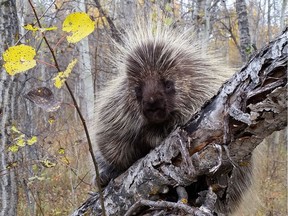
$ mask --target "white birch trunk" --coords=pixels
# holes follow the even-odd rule
[[[283,30],[285,25],[285,16],[287,13],[286,9],[287,7],[287,0],[283,0],[282,3],[281,13],[280,18],[280,29]]]
[[[249,30],[248,18],[247,9],[245,1],[240,0],[236,0],[236,10],[238,18],[239,37],[240,39],[240,50],[241,54],[242,62],[246,62],[247,59],[249,55],[250,54],[246,51],[250,49],[251,45],[251,40]]]
[[[79,51],[79,59],[78,64],[80,79],[79,86],[79,98],[80,106],[82,113],[86,119],[93,119],[94,105],[94,92],[93,81],[91,63],[91,58],[89,46],[89,41],[88,37],[87,37],[83,39],[78,43]],[[86,12],[86,5],[84,0],[80,0],[78,4],[80,11]]]
[[[272,6],[270,0],[268,0],[267,16],[268,33],[268,41],[272,40],[271,39],[271,8]]]
[[[15,155],[7,151],[10,143],[11,144],[12,139],[10,133],[10,129],[14,121],[17,121],[17,104],[15,100],[17,86],[16,79],[7,74],[3,67],[2,54],[7,48],[15,43],[14,39],[18,32],[18,25],[16,11],[16,5],[15,1],[10,1],[0,0],[0,55],[1,53],[0,62],[0,174],[0,216],[12,216],[17,215],[17,208],[18,194],[15,168],[12,167],[12,164],[15,160]]]
[[[203,46],[203,50],[204,52],[208,49],[207,48],[209,40],[210,33],[211,29],[210,27],[211,27],[210,21],[211,15],[210,11],[211,9],[211,4],[212,0],[206,0],[205,5],[205,26],[204,33],[203,44],[202,42]]]

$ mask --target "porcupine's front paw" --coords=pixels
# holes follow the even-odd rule
[[[115,178],[122,173],[120,170],[116,169],[113,165],[109,164],[101,154],[102,153],[98,152],[96,154],[96,160],[98,164],[100,179],[100,184],[101,188],[105,187],[110,181],[110,180]],[[95,175],[94,181],[96,186],[97,186],[97,180]]]

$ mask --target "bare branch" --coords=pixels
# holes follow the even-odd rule
[[[122,42],[122,40],[120,36],[120,34],[118,30],[114,24],[114,23],[110,17],[106,14],[101,5],[99,1],[98,0],[94,0],[95,4],[98,9],[100,13],[100,14],[106,18],[109,25],[110,30],[111,28],[112,37],[115,41],[120,42]]]

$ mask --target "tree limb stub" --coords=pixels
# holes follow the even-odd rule
[[[250,157],[253,150],[263,139],[275,131],[283,129],[287,126],[287,54],[288,50],[287,43],[287,28],[282,34],[256,54],[244,67],[222,86],[217,95],[204,105],[200,111],[183,127],[172,132],[162,144],[152,151],[145,157],[139,160],[124,173],[109,183],[104,192],[106,210],[108,215],[124,215],[133,205],[141,200],[150,200],[160,195],[166,187],[187,186],[197,181],[199,176],[212,176],[216,173],[225,172],[233,167],[245,162],[246,158]],[[101,211],[99,196],[97,194],[92,196],[72,214],[75,216],[90,212],[94,215],[100,215]]]

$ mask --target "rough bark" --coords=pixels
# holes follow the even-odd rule
[[[236,0],[236,10],[238,18],[238,25],[240,41],[240,52],[242,60],[242,62],[246,62],[249,55],[250,54],[249,51],[251,48],[251,40],[249,31],[249,27],[248,18],[247,9],[245,1],[241,0]]]
[[[169,187],[171,189],[177,186],[185,187],[203,179],[204,175],[212,181],[225,177],[231,180],[225,184],[216,186],[221,193],[228,190],[233,178],[228,173],[240,166],[245,166],[246,159],[250,157],[253,150],[262,140],[273,132],[287,127],[287,28],[284,33],[257,53],[243,68],[224,84],[216,96],[206,103],[198,113],[184,126],[171,133],[163,143],[144,158],[139,160],[124,173],[109,183],[104,192],[106,210],[108,215],[132,215],[131,212],[142,212],[144,207],[149,214],[153,215],[157,212],[163,215],[212,215],[215,201],[215,185],[209,185],[198,195],[204,200],[201,206],[195,207],[179,203],[160,201],[154,202],[150,200],[166,195],[162,193]],[[98,194],[94,194],[71,215],[101,215],[101,210]],[[147,210],[147,206],[152,208]]]
[[[16,118],[17,120],[17,111],[16,94],[17,86],[16,79],[8,75],[2,66],[3,66],[2,53],[10,46],[14,45],[18,32],[18,26],[15,1],[13,0],[0,0],[0,55],[1,53],[0,62],[0,216],[16,215],[18,194],[16,176],[15,170],[13,169],[14,155],[8,152],[7,150],[12,141],[12,138],[10,129]]]

